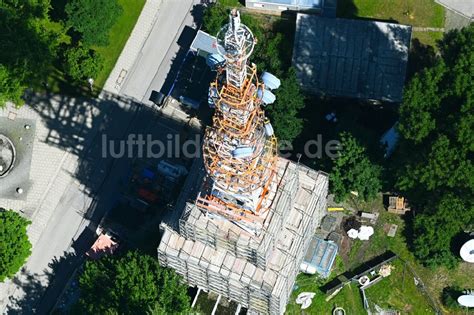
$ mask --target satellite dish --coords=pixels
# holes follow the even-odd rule
[[[460,255],[463,260],[470,263],[474,263],[474,239],[472,239],[468,241],[461,247],[460,251]]]
[[[457,300],[460,305],[467,307],[474,307],[474,295],[461,295]]]

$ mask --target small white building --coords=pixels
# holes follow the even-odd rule
[[[264,11],[272,11],[276,12],[289,11],[309,11],[322,14],[327,11],[327,15],[331,16],[335,16],[337,0],[245,0],[245,6],[250,9],[254,9]]]

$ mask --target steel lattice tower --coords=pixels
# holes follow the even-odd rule
[[[255,64],[248,65],[248,61],[256,42],[253,34],[246,25],[241,24],[239,12],[235,9],[229,14],[229,23],[222,28],[217,36],[217,47],[219,54],[225,58],[225,67],[219,70],[216,80],[211,84],[210,93],[215,109],[212,126],[207,128],[203,145],[204,164],[208,175],[196,204],[210,215],[225,217],[243,228],[256,234],[260,233],[262,220],[261,216],[268,209],[271,203],[269,188],[275,175],[276,140],[261,107],[263,94],[265,91],[263,83],[259,82]]]

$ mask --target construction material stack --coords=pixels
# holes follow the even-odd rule
[[[269,88],[279,87],[279,80],[267,72],[259,81],[255,64],[247,64],[256,42],[251,31],[240,22],[239,12],[234,9],[229,16],[229,23],[222,28],[216,38],[219,53],[225,60],[217,70],[217,78],[210,86],[209,99],[215,109],[212,126],[207,128],[203,146],[203,158],[195,160],[186,184],[175,210],[182,213],[178,224],[162,224],[163,236],[158,249],[158,256],[161,264],[175,269],[190,285],[222,295],[239,303],[251,313],[283,313],[292,290],[295,278],[314,231],[325,213],[328,182],[327,175],[277,156],[276,151],[277,144],[270,122],[266,119],[261,105],[269,104],[274,97]]]

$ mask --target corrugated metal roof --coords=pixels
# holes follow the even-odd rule
[[[411,26],[371,21],[327,18],[298,13],[293,56],[293,63],[297,70],[298,78],[303,88],[312,92],[336,96],[383,100],[397,102],[401,102],[405,77],[411,34]]]

